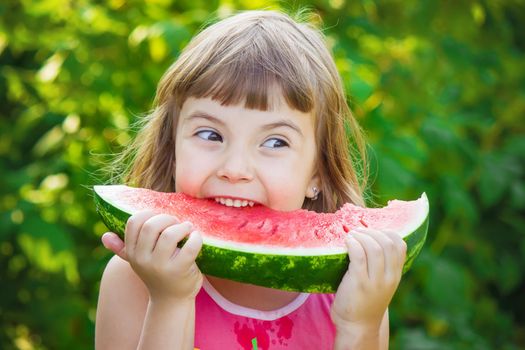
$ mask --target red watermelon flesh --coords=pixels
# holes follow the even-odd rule
[[[424,194],[420,199],[413,201],[391,200],[384,208],[364,208],[348,203],[335,213],[318,213],[301,209],[288,212],[276,211],[260,205],[252,207],[228,207],[209,199],[197,199],[181,193],[164,193],[138,188],[128,188],[124,186],[108,186],[108,191],[101,193],[107,200],[118,204],[119,208],[130,213],[153,208],[156,212],[174,215],[182,221],[190,221],[196,229],[202,232],[209,240],[232,241],[238,244],[255,244],[273,248],[340,248],[344,251],[344,239],[349,231],[358,227],[366,227],[378,229],[389,229],[397,232],[403,237],[405,232],[409,234],[421,224],[419,218],[424,218],[427,213],[424,209],[426,200]],[[117,191],[109,190],[116,187],[122,187]],[[97,191],[105,191],[103,187]]]

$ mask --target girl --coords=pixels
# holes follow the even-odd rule
[[[124,170],[126,183],[160,191],[182,192],[198,198],[212,198],[227,206],[263,205],[285,211],[305,208],[321,212],[333,212],[347,201],[363,206],[362,187],[353,168],[357,158],[350,156],[345,127],[349,129],[362,161],[366,162],[361,132],[347,105],[341,81],[332,58],[318,31],[283,14],[269,11],[253,11],[238,14],[208,27],[193,39],[160,81],[154,107],[133,144],[122,157],[132,165]],[[141,212],[131,217],[127,223],[124,243],[115,233],[106,233],[102,239],[104,245],[116,254],[109,262],[102,278],[96,324],[96,345],[98,349],[233,349],[386,349],[388,345],[388,322],[387,307],[400,281],[406,246],[396,233],[369,230],[351,232],[347,241],[349,256],[352,262],[335,295],[297,293],[270,289],[202,275],[195,263],[203,241],[189,222],[179,222],[172,216]],[[187,235],[188,240],[181,250],[176,244]]]

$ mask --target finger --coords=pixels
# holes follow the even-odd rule
[[[368,270],[366,258],[366,254],[363,247],[359,241],[357,240],[350,234],[347,238],[345,242],[347,246],[350,263],[349,267],[349,271],[353,274],[360,279],[368,278]]]
[[[123,259],[127,261],[128,260],[125,248],[125,245],[118,235],[112,232],[106,232],[101,238],[102,244],[103,242],[104,247],[110,250],[117,255]]]
[[[397,232],[389,230],[384,230],[383,232],[390,238],[394,245],[396,253],[395,254],[397,258],[397,262],[398,266],[402,267],[404,265],[406,258],[407,249],[407,245],[405,241],[403,239]]]
[[[139,236],[137,239],[136,251],[134,252],[138,255],[150,255],[153,251],[161,234],[164,230],[178,222],[177,218],[173,216],[165,214],[160,214],[149,218],[145,221],[140,230]]]
[[[378,244],[382,247],[384,256],[384,275],[385,281],[388,285],[397,284],[400,278],[402,265],[400,254],[401,253],[398,249],[394,240],[396,237],[391,236],[393,235],[386,234],[386,232],[373,229],[368,229],[368,235],[375,239]],[[396,238],[399,240],[399,236]]]
[[[146,211],[138,212],[130,217],[127,221],[125,231],[125,241],[126,250],[128,255],[132,256],[134,255],[140,230],[141,230],[142,226],[146,220],[155,215],[155,214],[151,209]]]
[[[203,242],[201,234],[197,231],[193,231],[184,245],[178,253],[173,257],[181,267],[185,268],[189,268],[192,263],[194,262],[202,247]]]
[[[370,236],[368,233],[366,234],[361,231],[354,231],[353,234],[354,238],[359,241],[363,247],[366,254],[366,258],[368,267],[368,275],[370,279],[375,281],[379,280],[383,278],[385,269],[384,260],[385,259],[383,250],[380,244],[376,241],[374,237]]]
[[[185,237],[190,234],[192,228],[192,224],[186,221],[180,224],[172,225],[166,228],[161,234],[158,240],[153,253],[155,255],[162,261],[166,261],[173,257],[179,249],[177,247],[179,242]]]

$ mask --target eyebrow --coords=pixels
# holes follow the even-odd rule
[[[301,130],[296,124],[291,121],[287,120],[280,120],[275,122],[263,125],[260,129],[266,130],[270,130],[274,128],[282,127],[286,127],[290,128],[295,131],[300,135],[303,136],[303,134]],[[226,124],[220,119],[214,116],[202,111],[195,111],[185,118],[186,122],[195,119],[204,119],[218,124],[222,126],[226,126]]]
[[[221,120],[220,119],[205,112],[199,111],[195,111],[185,118],[185,121],[190,121],[194,119],[203,119],[211,121],[221,125],[221,126],[225,126],[225,123]]]

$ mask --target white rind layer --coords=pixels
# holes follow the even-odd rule
[[[423,193],[420,198],[415,201],[419,204],[416,207],[417,212],[414,215],[411,221],[405,223],[405,230],[399,233],[402,238],[407,236],[418,229],[423,223],[428,216],[429,208],[429,204],[428,199],[425,192]],[[387,208],[390,203],[394,201],[389,201],[387,205]]]
[[[210,237],[203,237],[203,243],[217,247],[241,252],[261,254],[276,255],[299,256],[317,256],[341,254],[347,254],[347,247],[332,247],[328,248],[324,247],[307,248],[303,247],[296,247],[292,248],[271,246],[258,245],[246,243],[221,240]]]

